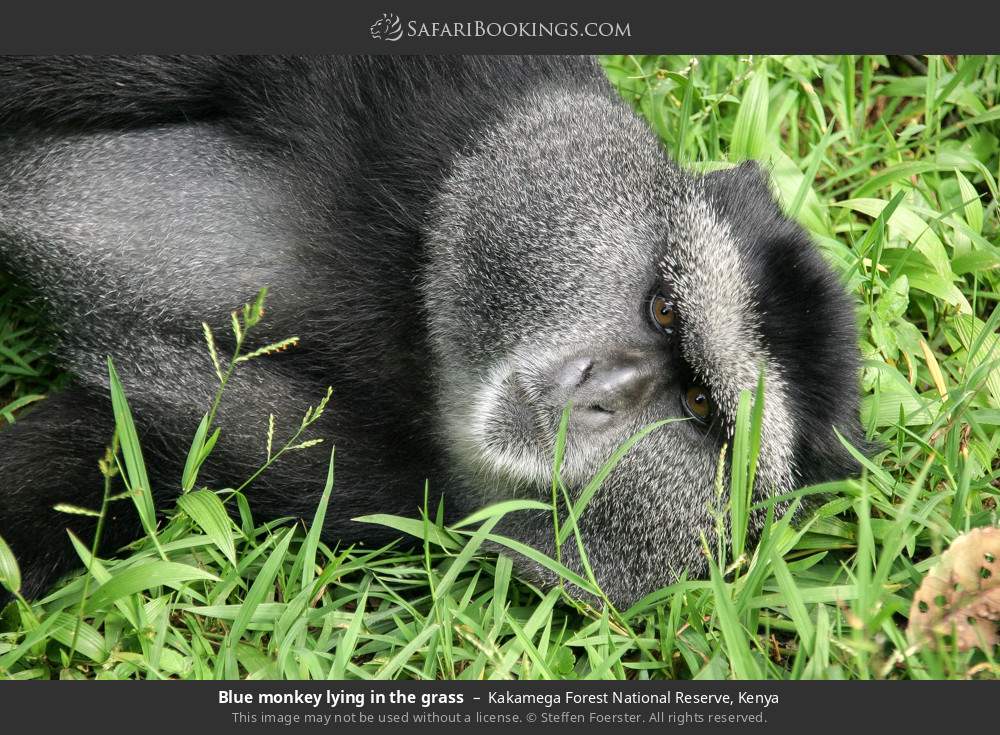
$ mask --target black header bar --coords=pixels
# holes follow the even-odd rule
[[[41,0],[29,3],[9,3],[0,17],[0,53],[31,53],[587,53],[991,53],[1000,49],[1000,3],[953,3],[930,10],[890,3],[731,2],[702,3],[658,2],[538,2],[507,0],[501,3],[474,3],[451,0],[387,0],[372,5],[324,0],[161,2],[52,3]]]

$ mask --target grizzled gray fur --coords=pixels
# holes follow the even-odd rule
[[[104,358],[113,356],[130,398],[160,507],[176,492],[187,445],[216,387],[199,325],[207,317],[223,335],[229,311],[267,284],[272,292],[259,343],[298,334],[300,348],[243,366],[219,410],[222,438],[200,479],[219,487],[240,484],[262,461],[269,412],[286,432],[331,384],[335,398],[317,431],[338,447],[336,485],[325,532],[329,541],[384,543],[388,531],[350,520],[372,511],[411,515],[423,504],[424,480],[454,518],[510,496],[549,499],[555,435],[564,406],[572,403],[563,479],[578,492],[625,439],[657,419],[678,418],[640,441],[602,485],[580,523],[590,562],[610,599],[624,605],[688,572],[704,573],[699,534],[711,534],[716,463],[733,425],[738,397],[765,373],[766,403],[756,498],[847,474],[854,468],[833,429],[858,440],[857,352],[851,303],[802,230],[782,215],[760,170],[753,163],[698,177],[670,162],[653,134],[609,86],[594,59],[561,57],[95,58],[0,59],[0,266],[29,288],[54,328],[58,355],[75,382],[0,434],[0,532],[22,560],[29,594],[37,594],[74,564],[65,529],[91,534],[90,520],[52,512],[59,501],[95,507],[102,491],[96,463],[112,432]],[[311,516],[325,477],[325,451],[294,452],[249,487],[251,506],[261,516]],[[553,554],[551,513],[510,514],[499,531]],[[137,535],[137,520],[121,502],[109,530],[109,551]],[[523,576],[551,584],[550,573],[518,558]],[[563,560],[579,567],[574,543]]]

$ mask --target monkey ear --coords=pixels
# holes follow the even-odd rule
[[[730,171],[748,185],[754,185],[763,187],[770,192],[770,175],[758,161],[754,160],[748,160],[741,163],[736,167]]]
[[[723,202],[728,201],[756,202],[761,211],[766,211],[770,208],[780,209],[777,202],[769,174],[758,161],[748,160],[734,167],[714,171],[705,175],[704,179],[710,191]]]
[[[761,189],[770,192],[770,176],[760,163],[754,160],[747,160],[733,167],[712,171],[705,175],[705,179],[711,184],[726,184],[732,186],[740,186]]]

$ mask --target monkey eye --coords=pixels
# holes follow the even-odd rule
[[[686,412],[694,419],[703,424],[708,422],[711,417],[713,409],[710,393],[706,388],[699,386],[692,386],[687,389],[685,394],[683,403]]]
[[[674,307],[674,303],[664,295],[658,293],[651,298],[650,307],[650,315],[656,327],[667,334],[672,334],[674,329],[676,318]]]

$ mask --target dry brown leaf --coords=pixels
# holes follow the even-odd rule
[[[1000,528],[976,528],[956,538],[935,567],[927,574],[915,595],[911,606],[907,633],[911,642],[933,645],[937,636],[953,636],[959,651],[978,646],[986,650],[1000,642],[997,629],[1000,621]]]

